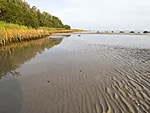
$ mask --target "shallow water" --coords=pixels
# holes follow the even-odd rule
[[[145,35],[110,35],[84,34],[79,37],[75,34],[70,37],[62,39],[57,38],[53,39],[48,38],[15,44],[0,48],[0,113],[149,113],[150,109],[150,43],[150,37]]]

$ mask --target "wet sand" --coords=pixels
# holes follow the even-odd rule
[[[150,109],[150,49],[147,45],[143,46],[147,42],[140,42],[140,48],[138,43],[135,47],[126,46],[122,44],[120,45],[112,44],[105,44],[98,40],[96,44],[90,40],[94,37],[94,35],[90,35],[81,36],[80,38],[75,35],[65,38],[57,46],[47,49],[42,49],[42,53],[36,55],[28,61],[24,63],[19,64],[20,66],[12,70],[19,73],[20,76],[15,76],[15,73],[11,74],[9,69],[2,77],[0,81],[0,99],[3,98],[3,101],[0,101],[0,113],[2,111],[5,113],[21,113],[149,113]],[[14,97],[12,100],[16,102],[16,106],[12,106],[10,102],[9,107],[4,98]],[[14,92],[20,91],[20,93],[12,94],[12,93],[14,83]],[[9,65],[15,64],[13,60],[10,60]],[[6,66],[1,65],[2,69]],[[13,83],[11,86],[6,84]],[[7,93],[10,95],[3,96]],[[15,86],[17,82],[17,88]]]

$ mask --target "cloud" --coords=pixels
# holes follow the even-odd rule
[[[44,4],[39,4],[39,7],[41,7],[47,11],[57,16],[65,23],[70,24],[73,28],[92,29],[141,29],[149,29],[150,27],[150,21],[149,23],[150,17],[150,1],[148,0],[55,0],[55,2],[51,0],[44,0],[47,1],[46,5]],[[27,0],[30,1],[32,0]]]

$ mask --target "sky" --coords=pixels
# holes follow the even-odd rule
[[[60,18],[64,24],[69,24],[73,28],[83,29],[96,30],[149,30],[150,28],[150,0],[24,0],[27,1],[31,6],[35,6],[42,11],[45,11]]]

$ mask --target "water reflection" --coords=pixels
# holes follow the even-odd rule
[[[19,76],[20,76],[20,73],[15,71],[13,71],[20,67],[20,65],[21,65],[35,57],[39,52],[41,54],[45,49],[49,49],[56,45],[61,44],[59,43],[63,40],[62,39],[58,39],[42,38],[44,39],[35,40],[27,42],[17,43],[7,46],[3,47],[0,48],[0,78],[8,73],[8,72],[12,74],[12,75]]]
[[[22,108],[23,98],[23,93],[21,85],[19,80],[14,77],[18,76],[22,75],[20,73],[15,70],[21,66],[19,65],[21,65],[35,57],[37,54],[42,53],[45,49],[49,49],[56,45],[61,44],[59,43],[63,40],[61,39],[55,39],[45,38],[43,39],[35,40],[27,42],[18,43],[12,44],[8,46],[2,47],[0,49],[0,113],[20,113]],[[11,76],[12,75],[14,76]]]
[[[150,109],[149,97],[150,91],[149,82],[150,84],[150,49],[143,48],[147,46],[146,39],[140,42],[135,40],[141,40],[142,36],[136,38],[128,36],[120,37],[108,36],[100,37],[93,35],[83,35],[80,37],[74,35],[69,38],[64,39],[62,43],[57,47],[46,51],[45,48],[49,49],[53,46],[60,43],[63,39],[42,39],[37,41],[21,43],[20,44],[8,46],[0,49],[1,67],[1,73],[7,73],[7,75],[2,77],[0,81],[0,113],[60,113],[58,112],[67,113],[77,113],[81,112],[86,113],[100,113],[104,112],[119,113],[147,113]],[[124,43],[119,43],[129,38],[133,38],[127,42],[133,41],[137,45],[132,48],[124,46]],[[21,72],[22,76],[17,78],[16,75],[19,76]],[[134,48],[137,46],[142,48]],[[24,63],[31,59],[28,63]],[[145,46],[138,46],[142,44]],[[133,43],[129,43],[130,46]],[[14,74],[16,76],[10,76]],[[39,55],[38,53],[43,53]],[[16,68],[20,66],[17,70]]]
[[[12,76],[8,76],[7,74],[7,78],[5,76],[0,82],[0,113],[20,113],[21,111],[23,100],[23,93],[22,91],[20,82]],[[8,77],[10,79],[7,79]]]

